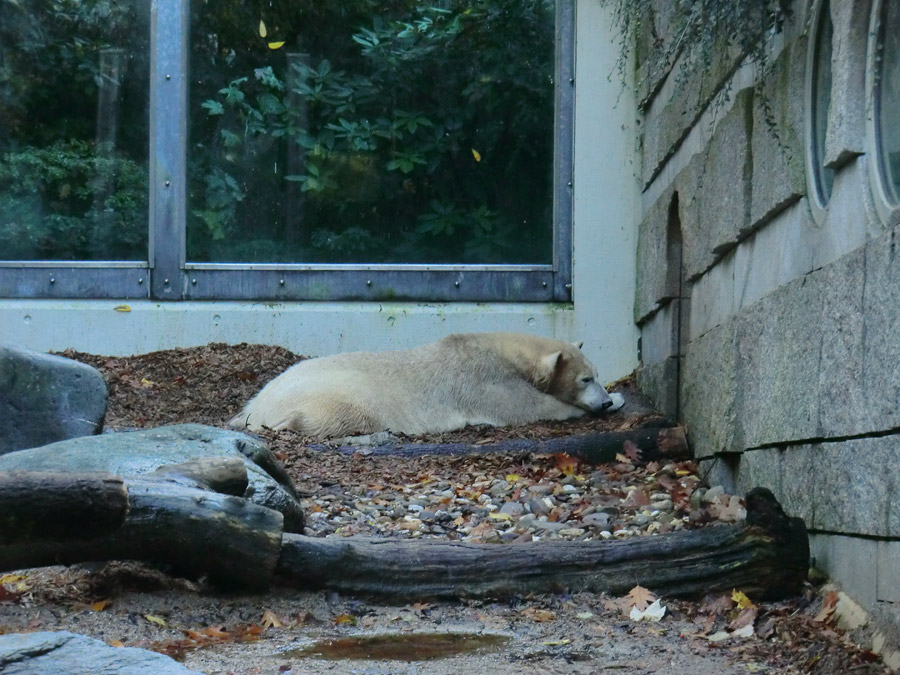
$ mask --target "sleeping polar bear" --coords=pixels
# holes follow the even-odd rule
[[[265,386],[229,424],[235,427],[256,430],[265,427],[277,430],[290,429],[309,435],[323,437],[373,433],[385,430],[411,435],[447,431],[480,424],[499,426],[529,423],[542,419],[563,420],[600,412],[615,404],[596,378],[596,371],[580,350],[581,345],[524,334],[508,333],[452,334],[436,342],[412,349],[377,353],[354,352],[300,361]],[[621,396],[615,393],[617,406],[621,406]]]

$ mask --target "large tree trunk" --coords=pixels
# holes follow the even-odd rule
[[[626,431],[600,432],[576,436],[566,436],[541,440],[527,439],[511,439],[482,444],[448,443],[441,444],[427,443],[394,444],[365,448],[364,453],[374,455],[420,456],[425,455],[455,455],[501,453],[523,453],[550,454],[565,453],[591,464],[615,461],[617,454],[625,452],[628,443],[634,444],[641,453],[643,461],[690,458],[690,453],[683,427],[643,428]],[[337,451],[348,453],[358,452],[362,448],[354,446],[340,446]],[[327,446],[314,444],[306,447],[324,450]]]
[[[75,475],[59,472],[36,472],[12,471],[0,473],[0,546],[15,542],[26,543],[33,540],[55,539],[61,541],[90,538],[111,533],[118,529],[124,521],[128,507],[128,495],[122,479],[110,473],[99,473]]]
[[[62,516],[67,508],[78,511],[79,491],[69,490],[43,504],[30,500],[19,505],[7,503],[0,521],[0,571],[57,564],[112,560],[139,560],[172,565],[177,572],[193,576],[207,575],[216,584],[231,588],[265,588],[269,583],[279,556],[283,525],[283,514],[237,497],[184,486],[159,479],[126,478],[123,485],[127,490],[127,512],[117,527],[92,528],[87,524],[72,524],[76,537],[52,527],[41,530],[31,527],[27,537],[15,536],[21,529],[6,528],[6,522],[18,522],[29,517],[35,522],[46,522],[53,516]],[[112,501],[108,512],[98,511],[104,523],[121,514],[120,503]],[[17,472],[18,476],[6,474],[4,480],[22,481],[27,472]],[[38,483],[45,474],[36,473],[23,483]],[[68,478],[82,484],[90,475]]]
[[[455,596],[497,596],[562,590],[604,592],[620,595],[638,584],[666,596],[689,596],[737,588],[756,598],[781,598],[797,592],[806,576],[809,554],[807,533],[802,520],[787,518],[768,490],[757,488],[747,495],[748,520],[745,525],[708,527],[703,529],[617,541],[581,542],[553,541],[503,545],[414,540],[399,540],[352,537],[312,538],[286,533],[277,572],[283,581],[291,586],[323,588],[341,592],[404,598]]]

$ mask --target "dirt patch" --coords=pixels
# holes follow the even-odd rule
[[[631,601],[594,594],[550,594],[507,599],[501,602],[470,600],[397,604],[275,587],[265,595],[224,595],[198,582],[179,579],[135,562],[38,569],[0,580],[0,632],[69,629],[116,644],[148,647],[174,656],[189,667],[212,673],[308,673],[331,672],[386,673],[594,673],[609,670],[628,673],[880,673],[884,665],[833,627],[833,615],[818,612],[821,601],[812,587],[788,602],[743,607],[741,597],[718,596],[690,602],[661,598],[667,612],[661,622],[636,622],[628,617]],[[482,541],[650,535],[679,527],[709,526],[740,518],[738,504],[725,495],[703,502],[689,499],[703,482],[692,463],[648,464],[624,454],[617,463],[595,468],[574,465],[561,458],[526,455],[397,458],[309,450],[306,439],[290,432],[267,432],[263,436],[283,462],[302,495],[310,521],[309,534],[337,536],[359,532],[398,537],[442,537]],[[223,426],[255,392],[300,357],[278,347],[216,344],[123,358],[64,353],[101,369],[111,390],[106,426],[121,429],[191,422]],[[356,636],[424,634],[502,636],[492,648],[422,662],[379,658],[332,661],[302,651],[319,641]],[[408,440],[479,443],[512,438],[545,438],[558,435],[625,429],[658,417],[651,410],[633,410],[628,414],[502,429],[478,428]],[[489,517],[514,498],[531,508],[527,498],[542,500],[548,511],[520,528],[516,520]],[[634,395],[633,383],[625,381],[615,388]]]

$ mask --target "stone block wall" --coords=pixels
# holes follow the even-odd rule
[[[806,172],[808,107],[804,100],[810,44],[808,4],[800,1],[768,68],[757,71],[725,52],[711,68],[676,87],[673,72],[638,62],[639,92],[645,117],[642,138],[643,217],[638,226],[638,273],[633,317],[641,330],[639,383],[663,411],[686,424],[694,452],[712,482],[741,493],[757,485],[771,488],[790,514],[803,517],[810,529],[815,563],[883,621],[895,648],[900,641],[900,208],[888,214],[875,203],[871,165],[875,150],[867,133],[866,66],[872,0],[832,0],[832,77],[823,159],[835,173],[832,194],[824,211],[812,208]],[[662,10],[654,18],[657,32],[667,25]],[[652,50],[645,47],[638,60],[652,58]]]

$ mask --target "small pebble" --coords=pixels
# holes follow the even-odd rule
[[[576,537],[580,536],[585,533],[585,530],[581,528],[563,528],[558,531],[559,535],[563,537]]]
[[[524,506],[518,502],[511,501],[506,503],[500,508],[499,513],[517,518],[524,513]]]

